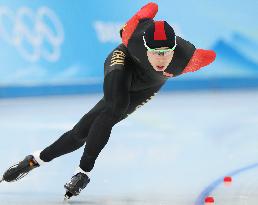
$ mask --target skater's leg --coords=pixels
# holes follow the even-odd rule
[[[131,73],[123,69],[116,69],[106,74],[104,81],[104,102],[105,100],[104,108],[94,120],[90,128],[88,135],[86,139],[86,144],[84,154],[81,159],[81,162],[79,168],[75,174],[68,183],[67,182],[64,186],[66,190],[65,198],[69,198],[74,195],[78,195],[82,189],[84,189],[90,180],[87,173],[91,170],[98,155],[107,142],[109,138],[112,128],[119,120],[123,116],[127,109],[130,101],[129,89],[131,84]]]
[[[127,108],[126,112],[114,121],[109,121],[111,122],[107,123],[104,121],[99,121],[103,123],[103,128],[106,128],[106,132],[98,132],[93,128],[92,132],[89,132],[89,136],[88,136],[86,145],[84,151],[83,155],[80,162],[80,167],[86,172],[90,172],[93,168],[95,161],[99,154],[106,144],[109,138],[111,130],[111,125],[118,122],[123,120],[124,119],[130,114],[133,112],[140,106],[147,102],[151,97],[155,95],[161,87],[163,85],[159,85],[155,87],[154,87],[144,90],[136,92],[130,92],[129,94],[130,102]],[[96,120],[98,119],[97,117]]]
[[[72,177],[71,181],[65,184],[66,193],[65,196],[66,199],[71,197],[71,196],[79,194],[81,188],[83,190],[90,180],[88,176],[94,165],[96,159],[100,152],[106,144],[109,138],[111,131],[113,125],[120,121],[124,119],[137,108],[137,106],[141,105],[148,101],[159,89],[161,86],[144,90],[139,92],[129,92],[129,96],[124,95],[127,93],[127,86],[123,87],[123,83],[127,81],[130,82],[122,73],[118,72],[111,73],[113,74],[109,74],[108,78],[105,79],[104,86],[105,99],[107,104],[107,106],[94,121],[90,129],[83,155],[80,162],[80,165],[76,171],[75,175]],[[129,99],[129,106],[126,99]],[[122,95],[124,98],[119,99]],[[122,78],[125,81],[121,81]]]
[[[57,140],[52,144],[40,152],[40,159],[44,161],[44,162],[48,162],[58,157],[67,153],[69,153],[79,148],[84,145],[85,141],[86,136],[87,137],[90,126],[94,119],[100,112],[104,107],[104,99],[102,98],[88,113],[84,115],[78,123],[72,129],[65,133]]]
[[[75,125],[73,129],[67,132],[61,136],[58,140],[48,147],[41,152],[39,151],[35,152],[31,155],[26,156],[25,159],[16,164],[12,166],[5,172],[3,176],[3,180],[10,182],[11,181],[15,181],[23,177],[33,169],[41,165],[45,162],[47,162],[59,156],[75,150],[82,146],[85,142],[85,137],[87,136],[89,128],[94,118],[103,109],[104,101],[102,98],[86,115],[84,115],[82,119]]]
[[[130,97],[129,90],[131,83],[131,75],[129,71],[123,70],[113,70],[105,77],[104,82],[104,88],[105,108],[101,112],[95,119],[93,123],[90,128],[89,133],[87,137],[84,152],[80,162],[80,166],[85,172],[89,172],[93,167],[94,163],[100,152],[104,147],[108,141],[112,128],[121,118],[125,114],[130,102]]]
[[[144,90],[138,91],[134,91],[130,92],[130,103],[127,111],[126,114],[121,120],[125,119],[126,117],[135,111],[140,107],[142,106],[150,100],[151,100],[153,96],[155,96],[160,89],[163,85],[164,84],[161,84]]]

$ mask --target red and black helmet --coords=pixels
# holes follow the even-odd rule
[[[173,28],[165,21],[154,21],[147,29],[144,33],[143,38],[148,47],[152,49],[162,47],[175,48],[176,44],[176,36]]]

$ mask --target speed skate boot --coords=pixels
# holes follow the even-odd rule
[[[33,169],[40,166],[38,162],[35,159],[33,155],[29,155],[25,157],[24,160],[23,160],[12,166],[4,173],[0,182],[4,181],[9,182],[13,182],[17,181],[25,176]]]
[[[71,178],[70,182],[66,183],[64,186],[65,190],[66,188],[66,193],[64,197],[64,200],[67,200],[73,196],[75,196],[79,195],[81,191],[85,188],[90,181],[90,178],[84,173],[79,172],[79,173],[76,174]]]

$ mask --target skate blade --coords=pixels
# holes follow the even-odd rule
[[[70,192],[68,190],[64,196],[64,202],[66,202],[74,195]]]
[[[5,180],[3,179],[4,178],[0,179],[0,183],[1,183]]]
[[[64,200],[63,203],[66,204],[68,202],[69,198],[70,197],[64,196]]]

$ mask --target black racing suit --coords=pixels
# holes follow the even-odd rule
[[[53,160],[55,158],[78,149],[86,143],[83,155],[80,161],[80,166],[83,170],[88,172],[92,170],[96,159],[101,151],[107,143],[111,133],[112,128],[115,124],[124,119],[136,109],[148,101],[152,96],[156,94],[165,82],[167,78],[159,79],[159,80],[150,78],[149,73],[144,73],[137,63],[132,58],[129,54],[126,47],[121,43],[117,48],[112,51],[105,61],[104,70],[105,74],[103,87],[104,95],[102,99],[86,114],[80,120],[71,130],[65,133],[56,141],[51,145],[43,150],[40,155],[41,159],[46,162]]]
[[[151,97],[157,93],[168,78],[164,73],[154,70],[148,60],[147,51],[144,45],[142,36],[147,28],[153,23],[153,19],[142,19],[136,28],[129,42],[127,48],[124,44],[120,44],[117,48],[112,51],[106,59],[104,66],[104,82],[103,86],[104,94],[103,98],[86,114],[82,118],[71,130],[65,133],[55,142],[41,152],[40,157],[42,160],[48,162],[55,158],[78,149],[86,143],[83,155],[80,162],[80,166],[83,170],[88,172],[92,170],[96,159],[101,151],[107,143],[111,133],[112,128],[115,124],[124,119],[138,107],[147,102]],[[172,60],[165,71],[173,75],[173,77],[181,74],[193,55],[195,48],[193,44],[177,36],[177,46]]]

